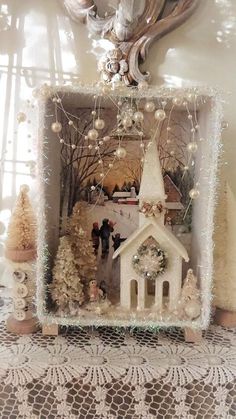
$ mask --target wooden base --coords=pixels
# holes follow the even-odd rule
[[[59,332],[59,328],[58,324],[43,324],[42,327],[42,334],[48,336],[58,336]]]
[[[218,308],[216,308],[214,319],[216,324],[226,327],[232,328],[230,327],[236,327],[236,311],[230,311]]]
[[[16,320],[13,316],[12,314],[7,320],[6,323],[6,327],[8,332],[13,333],[19,335],[31,334],[36,332],[39,328],[39,326],[38,319],[34,317],[32,318],[21,321]]]
[[[184,330],[184,334],[185,342],[193,343],[197,343],[202,341],[202,331],[198,329],[186,328]]]

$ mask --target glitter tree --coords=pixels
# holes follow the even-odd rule
[[[35,266],[34,264],[36,256],[36,221],[31,203],[28,195],[29,189],[27,185],[22,185],[10,220],[6,242],[5,257],[8,259],[10,268],[12,272],[12,288],[13,312],[7,320],[7,327],[8,331],[19,334],[27,334],[36,331],[38,327],[38,321],[35,314],[34,302],[35,292]]]
[[[88,231],[88,226],[86,214],[86,203],[80,202],[75,204],[71,218],[69,219],[68,228],[68,232],[70,236],[72,245],[72,249],[75,257],[75,261],[81,280],[84,284],[88,284],[89,280],[96,278],[97,265],[96,256],[94,255],[94,251],[90,237]]]
[[[200,292],[197,285],[197,279],[193,273],[193,269],[189,269],[186,276],[182,290],[180,304],[184,314],[187,318],[192,320],[198,317],[199,317],[201,311]]]
[[[57,305],[60,310],[64,312],[68,312],[73,315],[73,310],[75,310],[84,302],[84,297],[83,286],[81,282],[74,258],[71,245],[70,238],[65,236],[60,239],[59,249],[57,253],[53,270],[53,281],[51,285],[51,293],[52,299]]]
[[[11,260],[18,261],[20,262],[25,260],[26,261],[35,258],[36,252],[35,250],[36,246],[36,221],[33,209],[30,202],[28,194],[29,189],[27,185],[22,185],[10,220],[6,242],[5,241],[6,249],[5,256]]]

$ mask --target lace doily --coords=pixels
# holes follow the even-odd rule
[[[131,334],[113,329],[102,328],[98,330],[84,329],[64,329],[59,337],[45,337],[40,333],[27,337],[16,337],[6,332],[3,318],[6,314],[7,310],[2,315],[0,326],[1,339],[0,350],[0,372],[1,418],[57,419],[98,418],[111,419],[198,418],[224,418],[230,419],[235,417],[236,395],[236,331],[224,329],[213,326],[207,331],[201,344],[196,345],[184,343],[181,330],[162,330],[157,333],[135,331]]]

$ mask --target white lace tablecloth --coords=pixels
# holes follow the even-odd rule
[[[60,337],[44,337],[39,333],[28,337],[17,337],[6,332],[2,314],[0,326],[1,339],[0,352],[0,415],[1,419],[27,418],[31,419],[78,418],[85,419],[100,418],[109,419],[200,418],[219,418],[230,419],[236,417],[236,331],[212,326],[205,335],[203,343],[196,345],[184,343],[182,331],[173,329],[156,333],[133,330],[132,334],[121,330],[103,329],[97,330],[85,329],[81,330],[75,329],[62,330]]]

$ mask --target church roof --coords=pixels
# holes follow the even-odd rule
[[[188,253],[182,243],[178,240],[174,234],[154,217],[151,217],[147,218],[147,222],[144,224],[138,229],[132,233],[114,253],[113,255],[113,259],[114,259],[125,251],[131,243],[137,239],[139,235],[143,232],[152,224],[155,229],[162,235],[170,247],[172,247],[179,255],[180,256],[187,262],[189,261]]]

